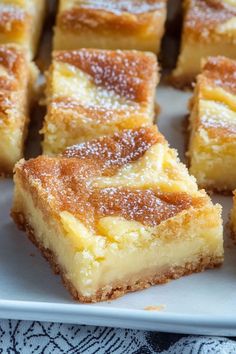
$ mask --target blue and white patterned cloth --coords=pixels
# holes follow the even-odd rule
[[[118,329],[99,327],[72,325],[23,321],[7,320],[0,320],[0,354],[60,354],[62,353],[75,354],[151,354],[155,353],[168,354],[231,354],[236,353],[236,339],[231,339],[220,337],[192,336],[150,332],[134,330]]]

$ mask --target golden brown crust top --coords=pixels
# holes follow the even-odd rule
[[[19,49],[14,46],[6,45],[0,45],[0,115],[0,122],[6,119],[10,119],[9,110],[17,107],[17,114],[25,109],[23,101],[25,96],[22,93],[25,88],[26,83],[28,79],[28,65],[25,54]],[[17,115],[15,112],[15,118]]]
[[[207,110],[202,115],[199,120],[198,125],[199,127],[203,127],[205,131],[206,130],[207,130],[207,134],[210,139],[220,139],[222,145],[223,143],[228,144],[226,143],[234,144],[235,142],[236,130],[236,122],[235,122],[227,117],[227,113],[225,113],[224,108],[225,107],[220,106],[217,112],[212,113],[208,114]]]
[[[44,192],[44,196],[50,201],[53,212],[57,213],[63,211],[68,211],[77,217],[88,226],[96,228],[96,221],[105,216],[116,216],[140,222],[148,226],[154,226],[167,219],[174,216],[180,212],[188,209],[192,206],[198,207],[202,205],[204,199],[198,198],[194,198],[184,193],[162,194],[158,191],[152,190],[143,190],[117,187],[96,189],[86,186],[86,178],[99,175],[99,171],[95,168],[94,164],[81,164],[77,158],[52,158],[41,156],[36,159],[30,160],[23,165],[21,173],[24,179],[33,181],[31,188],[32,193],[36,193],[36,188],[40,187]]]
[[[161,143],[165,142],[164,137],[158,132],[156,127],[150,127],[128,130],[124,130],[120,133],[116,133],[112,136],[103,137],[96,139],[67,148],[63,155],[59,158],[55,159],[48,159],[48,164],[46,163],[44,158],[34,159],[28,161],[23,165],[23,169],[36,176],[40,170],[44,170],[43,175],[56,173],[57,177],[59,172],[63,174],[63,171],[69,175],[76,176],[80,179],[84,179],[95,174],[100,175],[113,175],[117,169],[128,163],[133,162],[142,157],[151,146],[159,142]],[[64,166],[63,169],[57,170],[51,168],[50,164]],[[72,173],[72,167],[77,169],[81,173]]]
[[[17,86],[21,86],[21,79],[23,79],[22,70],[25,70],[26,60],[24,53],[18,48],[14,46],[6,45],[0,45],[0,68],[2,67],[5,72],[2,76],[0,71],[0,89],[9,90],[17,89]]]
[[[130,1],[111,1],[105,3],[104,1],[86,1],[84,5],[80,4],[71,8],[66,9],[63,11],[59,12],[57,19],[57,26],[63,30],[63,31],[78,32],[84,29],[88,30],[97,31],[104,33],[108,31],[130,34],[145,30],[150,24],[150,18],[153,16],[163,14],[164,16],[166,5],[166,0],[134,0]]]
[[[104,87],[109,91],[113,91],[117,94],[130,100],[134,100],[140,102],[147,100],[147,94],[150,89],[150,85],[155,86],[157,82],[157,70],[158,70],[156,57],[150,53],[145,53],[134,51],[110,51],[94,49],[81,49],[83,50],[63,51],[54,52],[54,60],[72,65],[88,74],[93,78],[95,85]],[[155,83],[151,82],[146,78],[155,78]]]
[[[200,79],[204,80],[204,84],[207,83],[214,86],[223,88],[225,90],[231,93],[236,94],[236,61],[220,56],[215,57],[208,57],[207,61],[204,64],[202,70],[202,74],[200,75]]]
[[[201,122],[201,125],[204,126],[205,129],[207,129],[208,136],[212,139],[221,139],[221,142],[224,143],[231,143],[234,141],[231,139],[235,139],[236,131],[236,126],[231,126],[230,124],[217,122],[210,122],[205,120]]]
[[[16,168],[24,183],[30,187],[32,194],[37,195],[39,190],[51,208],[52,212],[57,213],[63,211],[68,211],[96,230],[96,223],[99,218],[106,216],[119,216],[131,220],[135,220],[150,226],[157,225],[161,222],[192,206],[201,206],[202,198],[193,198],[185,193],[172,193],[164,194],[156,190],[144,190],[124,187],[100,188],[94,186],[89,182],[95,177],[114,174],[117,168],[140,158],[150,147],[158,142],[165,142],[163,138],[154,127],[127,131],[115,135],[114,138],[108,137],[92,141],[67,150],[64,156],[53,158],[42,156],[20,164]]]
[[[0,125],[4,119],[5,122],[6,120],[6,119],[8,116],[9,111],[13,106],[15,102],[14,103],[13,98],[11,92],[7,91],[9,92],[0,92]]]
[[[95,210],[95,214],[97,219],[107,216],[120,216],[125,218],[125,219],[138,221],[147,226],[156,226],[162,222],[174,216],[180,212],[189,208],[194,205],[201,205],[202,200],[194,198],[185,193],[181,193],[163,194],[157,191],[148,189],[149,190],[141,190],[125,188],[103,188],[105,189],[95,190],[90,199],[91,203]]]
[[[223,1],[221,0],[188,0],[186,5],[185,24],[185,30],[186,36],[192,34],[207,40],[210,35],[216,28],[216,26],[225,22],[235,16],[236,16],[236,7],[231,6]]]
[[[140,158],[153,144],[165,142],[162,135],[158,133],[156,127],[151,127],[149,128],[142,128],[134,130],[125,130],[121,133],[117,133],[110,137],[104,137],[67,148],[63,155],[67,157],[74,157],[84,159],[90,159],[97,162],[95,164],[99,165],[104,174],[109,174],[114,172],[114,170],[128,163],[133,162]]]
[[[236,121],[226,112],[234,111],[235,103],[234,103],[236,92],[236,61],[220,56],[215,57],[208,57],[202,67],[202,73],[197,76],[197,89],[200,101],[205,99],[212,102],[206,110],[202,113],[198,120],[198,125],[207,128],[208,136],[214,139],[220,138],[226,142],[228,141],[232,141],[232,136],[235,136],[236,132]],[[219,95],[219,88],[224,90]],[[229,100],[228,93],[233,95]],[[216,112],[214,109],[218,107]]]
[[[160,9],[165,6],[166,0],[134,0],[130,1],[124,0],[110,0],[109,2],[105,0],[81,0],[77,1],[73,1],[71,7],[72,8],[77,8],[97,10],[102,10],[108,12],[113,12],[117,14],[126,12],[131,13],[142,13],[150,11],[155,11]]]
[[[29,18],[29,14],[22,9],[16,6],[3,4],[0,4],[0,33],[17,33],[21,31],[25,26],[28,22],[27,19]]]

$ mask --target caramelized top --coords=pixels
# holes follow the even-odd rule
[[[3,45],[0,48],[0,90],[4,89],[5,90],[12,90],[16,89],[20,86],[23,79],[22,71],[25,65],[25,57],[22,51],[13,46]]]
[[[217,87],[220,87],[229,92],[236,94],[236,61],[229,59],[225,57],[217,56],[219,57],[209,57],[205,63],[202,70],[203,71],[201,77],[211,84]]]
[[[26,96],[24,90],[26,86],[28,78],[28,65],[26,61],[26,57],[22,51],[13,46],[7,45],[2,45],[0,48],[0,128],[1,126],[1,122],[5,121],[5,123],[9,120],[13,119],[17,120],[18,114],[25,110],[25,103]],[[12,114],[10,114],[10,110],[14,110]]]
[[[228,5],[230,4],[221,0],[191,0],[187,2],[186,10],[185,23],[185,31],[186,35],[190,34],[194,35],[199,36],[206,39],[214,32],[217,26],[236,16],[236,7]]]
[[[11,5],[4,4],[0,4],[0,33],[12,33],[17,35],[18,31],[22,30],[27,22],[28,15],[24,10],[19,7]]]
[[[54,52],[54,60],[72,65],[83,71],[91,76],[95,84],[126,98],[130,100],[134,100],[139,102],[146,101],[147,97],[147,93],[150,89],[150,83],[155,86],[157,82],[157,61],[155,56],[150,53],[143,53],[135,51],[109,51],[93,49],[82,49],[82,50]],[[153,84],[153,78],[155,78],[155,82]],[[147,80],[147,78],[151,78],[151,80]]]
[[[134,161],[138,159],[153,145],[159,142],[164,142],[164,137],[153,128],[142,128],[134,130],[125,130],[121,133],[117,133],[110,137],[106,137],[87,142],[67,148],[63,156],[71,157],[75,157],[83,159],[90,159],[97,162],[95,164],[99,165],[103,172],[107,174],[112,171],[112,173],[118,168],[126,164]]]
[[[159,190],[139,189],[122,187],[102,188],[94,187],[91,181],[95,177],[116,173],[115,169],[140,158],[150,147],[158,142],[164,143],[164,139],[154,127],[130,131],[126,131],[109,138],[104,138],[83,144],[67,150],[63,157],[52,158],[41,156],[18,165],[17,170],[25,181],[39,202],[38,192],[52,209],[56,216],[61,211],[67,211],[75,215],[88,226],[96,229],[96,224],[99,218],[106,216],[121,216],[129,220],[135,220],[150,226],[154,226],[178,213],[191,207],[200,205],[202,198],[194,198],[184,193],[173,193],[163,194]]]
[[[57,17],[57,26],[65,31],[78,32],[84,29],[88,29],[94,31],[98,31],[105,34],[109,31],[130,34],[149,30],[150,21],[151,19],[151,24],[155,21],[157,21],[156,17],[151,18],[157,14],[165,16],[166,0],[131,0],[133,1],[123,0],[119,1],[115,0],[110,1],[100,0],[99,1],[93,0],[88,1],[79,1],[67,6],[61,7]]]
[[[236,135],[236,122],[235,117],[236,105],[235,101],[236,89],[236,61],[220,56],[215,57],[208,57],[202,68],[202,73],[198,75],[196,88],[198,93],[196,96],[199,104],[200,114],[196,122],[200,126],[204,126],[207,130],[209,138],[219,138],[224,139],[225,142],[232,141],[232,135]]]
[[[148,226],[156,226],[165,220],[174,216],[180,212],[189,208],[193,205],[200,205],[201,201],[193,198],[189,195],[185,193],[162,194],[158,191],[152,190],[139,190],[124,188],[103,188],[105,189],[95,190],[91,197],[90,201],[94,207],[96,218],[99,218],[107,216],[120,216],[125,218],[125,219],[138,221]]]
[[[78,7],[80,8],[84,8],[96,10],[101,10],[109,12],[120,13],[126,12],[133,13],[142,13],[150,11],[154,11],[164,7],[166,2],[165,0],[122,0],[116,1],[118,0],[109,0],[109,2],[105,0],[78,0],[80,1],[75,0],[70,3],[69,6],[66,4],[67,0],[64,0],[65,5],[61,8],[67,8],[69,7],[74,8]]]

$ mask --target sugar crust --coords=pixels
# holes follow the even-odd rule
[[[217,54],[225,55],[232,58],[236,57],[235,51],[233,50],[236,38],[235,36],[236,6],[231,1],[225,0],[221,0],[217,1],[213,0],[184,0],[183,5],[184,16],[183,19],[183,26],[180,52],[176,68],[171,76],[170,81],[175,87],[183,89],[192,87],[192,83],[194,83],[196,76],[200,71],[200,62],[202,58]],[[195,50],[196,54],[191,65],[191,51]]]
[[[82,4],[71,4],[71,6],[59,12],[57,19],[57,26],[62,30],[75,33],[86,29],[90,29],[102,32],[111,31],[118,31],[121,33],[126,34],[141,32],[149,25],[149,22],[155,19],[155,15],[165,14],[166,8],[166,0],[136,0],[131,3],[124,0],[120,1],[110,1],[108,4],[103,1],[87,1]]]
[[[14,164],[23,156],[23,145],[27,132],[27,128],[29,120],[29,111],[33,98],[34,86],[38,72],[37,68],[33,63],[29,61],[25,52],[20,46],[10,45],[0,45],[0,127],[1,135],[0,174],[3,176],[7,176],[12,174]]]
[[[185,3],[184,34],[185,36],[189,36],[195,40],[200,39],[207,42],[213,40],[217,39],[217,30],[216,32],[217,25],[221,24],[231,19],[236,16],[236,7],[230,5],[226,2],[222,1],[206,0],[186,0]]]
[[[54,51],[53,58],[55,62],[67,63],[81,70],[90,76],[96,86],[101,86],[109,91],[113,91],[117,94],[130,100],[141,102],[145,102],[152,85],[156,86],[158,79],[157,75],[158,69],[157,61],[155,55],[151,53],[144,53],[137,51],[109,51],[97,49],[80,49],[82,50],[66,51]],[[150,81],[146,78],[151,78],[151,81]]]
[[[103,217],[110,215],[119,215],[129,220],[134,220],[150,226],[154,226],[184,210],[194,207],[199,209],[206,201],[205,197],[200,195],[196,197],[183,192],[179,192],[166,194],[154,188],[144,190],[136,188],[120,187],[109,187],[97,188],[90,185],[91,179],[99,177],[112,176],[122,167],[141,158],[156,143],[166,144],[165,140],[155,127],[124,131],[111,137],[105,137],[68,148],[61,157],[53,158],[43,156],[18,164],[16,170],[26,185],[28,180],[32,181],[29,187],[32,193],[37,193],[37,189],[42,190],[42,197],[47,199],[55,213],[65,210],[81,218],[91,226],[96,228],[96,221]],[[48,191],[43,194],[43,190]]]

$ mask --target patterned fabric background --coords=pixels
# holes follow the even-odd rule
[[[9,354],[53,354],[67,353],[70,354],[93,354],[97,353],[106,354],[148,354],[157,353],[166,354],[170,353],[177,354],[232,354],[236,353],[236,340],[218,337],[188,336],[150,332],[145,332],[134,330],[116,329],[100,327],[83,326],[60,324],[20,321],[4,320],[0,322],[0,353]]]

